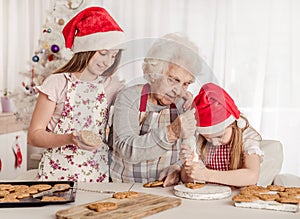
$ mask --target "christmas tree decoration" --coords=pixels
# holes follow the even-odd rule
[[[39,61],[39,57],[36,55],[32,57],[32,61],[34,62],[38,62]]]
[[[22,155],[21,148],[18,141],[19,137],[20,136],[16,136],[15,142],[13,146],[13,150],[15,155],[15,168],[17,168],[21,167],[21,166],[23,159]]]
[[[64,25],[65,22],[64,19],[60,18],[58,21],[59,26],[60,25]]]
[[[54,45],[51,46],[51,50],[54,54],[55,53],[59,52],[60,48],[58,47],[60,46]]]
[[[37,97],[37,86],[40,86],[48,75],[49,75],[57,69],[63,66],[66,62],[72,58],[73,54],[71,50],[66,48],[62,32],[65,23],[66,23],[77,13],[91,4],[95,5],[95,1],[91,0],[86,1],[84,0],[50,0],[51,5],[50,10],[46,12],[47,14],[45,23],[42,26],[39,40],[31,60],[28,62],[29,66],[29,70],[19,73],[25,77],[20,87],[16,88],[12,95],[12,97],[15,103],[17,118],[29,124]]]

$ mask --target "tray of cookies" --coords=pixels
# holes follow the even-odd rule
[[[300,187],[287,187],[275,185],[270,185],[266,187],[253,185],[253,186],[244,187],[240,191],[240,193],[232,197],[235,206],[238,207],[250,208],[261,209],[273,210],[291,212],[295,212],[299,211],[300,195]]]
[[[76,192],[77,188],[77,183],[72,181],[17,181],[13,181],[11,182],[0,182],[0,207],[31,207],[49,205],[59,204],[63,204],[75,201]]]

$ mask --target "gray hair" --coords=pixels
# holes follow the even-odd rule
[[[151,83],[152,81],[161,78],[168,69],[170,64],[174,64],[190,72],[194,77],[201,72],[201,61],[200,57],[198,53],[198,47],[186,37],[180,34],[176,33],[172,33],[164,36],[155,41],[154,43],[147,53],[144,59],[143,68],[144,76],[147,81]]]

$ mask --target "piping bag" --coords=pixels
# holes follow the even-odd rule
[[[191,137],[186,139],[183,139],[182,144],[188,145],[192,150],[192,158],[193,156],[192,161],[195,162],[199,162],[200,168],[204,168],[205,166],[203,162],[201,161],[203,160],[199,160],[199,154],[197,152],[196,141],[196,137],[194,136]],[[194,180],[194,183],[205,183],[205,181],[200,181],[202,180],[198,181]]]

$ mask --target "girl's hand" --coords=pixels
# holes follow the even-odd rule
[[[93,151],[99,148],[100,146],[101,145],[95,146],[91,146],[86,144],[81,141],[78,133],[77,132],[73,132],[72,135],[72,140],[73,144],[77,146],[79,148],[83,150],[92,151]]]
[[[201,160],[197,161],[199,162],[187,161],[186,164],[185,162],[184,169],[188,177],[193,179],[195,181],[208,181],[206,175],[207,170],[205,166]]]
[[[188,91],[184,91],[184,93],[182,97],[185,101],[183,104],[183,106],[182,106],[184,111],[190,110],[192,106],[193,100],[193,95],[192,93]]]

